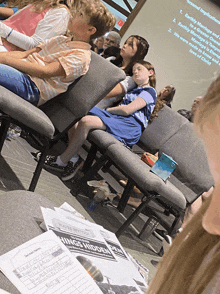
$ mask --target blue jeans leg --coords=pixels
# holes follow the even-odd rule
[[[0,85],[1,85],[19,96],[33,104],[37,104],[39,100],[40,93],[37,87],[27,74],[25,74],[12,67],[8,66],[9,65],[0,64]]]

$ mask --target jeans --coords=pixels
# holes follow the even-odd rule
[[[1,64],[0,65],[0,85],[6,88],[24,99],[29,102],[33,104],[37,105],[38,101],[39,101],[40,93],[37,87],[27,74],[21,72],[14,68],[7,65]]]

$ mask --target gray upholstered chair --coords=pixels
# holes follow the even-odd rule
[[[71,84],[66,92],[52,99],[40,108],[36,107],[3,87],[0,86],[0,111],[2,114],[0,117],[1,124],[0,133],[0,151],[1,151],[7,132],[10,123],[12,122],[18,125],[23,129],[28,131],[32,134],[37,136],[37,140],[39,144],[39,149],[43,152],[34,173],[29,189],[30,191],[34,191],[42,169],[51,142],[57,141],[83,116],[94,106],[118,83],[125,78],[125,73],[120,69],[97,54],[92,51],[91,59],[91,63],[87,74],[81,77]]]
[[[14,191],[10,191],[5,193],[1,193],[0,198],[0,236],[1,234],[0,243],[0,255],[4,254],[20,245],[41,234],[42,230],[39,226],[36,220],[38,219],[42,219],[41,206],[53,209],[56,205],[45,197],[33,192],[21,190],[16,190]],[[0,271],[0,289],[3,289],[11,293],[16,294],[20,293],[17,289],[4,274]]]
[[[168,107],[164,106],[152,123],[148,125],[142,136],[138,145],[146,151],[154,153],[158,151],[160,155],[163,152],[172,157],[179,164],[170,179],[165,182],[150,171],[150,167],[140,160],[140,157],[127,148],[122,144],[103,131],[93,132],[90,136],[92,143],[97,145],[100,150],[104,150],[103,154],[100,158],[85,175],[81,181],[87,181],[94,173],[98,171],[106,160],[110,160],[116,167],[128,177],[128,181],[118,205],[119,211],[123,212],[129,198],[133,186],[136,185],[144,195],[141,204],[128,219],[119,229],[116,233],[118,237],[142,211],[149,216],[149,220],[144,227],[139,236],[142,238],[147,238],[160,222],[170,235],[175,235],[183,217],[186,207],[191,204],[194,200],[204,192],[209,190],[214,183],[208,164],[203,144],[194,133],[192,127],[192,123]],[[171,225],[165,223],[163,219],[158,216],[154,210],[149,207],[149,202],[152,200],[162,207],[165,215],[174,215],[174,219]],[[102,144],[102,135],[109,144]],[[151,220],[154,220],[154,228],[150,227]]]

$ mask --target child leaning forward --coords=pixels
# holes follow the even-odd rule
[[[0,52],[0,84],[26,100],[38,106],[53,98],[59,94],[65,92],[70,84],[76,79],[88,71],[91,55],[89,41],[104,34],[114,26],[115,22],[115,18],[107,9],[103,3],[99,0],[78,0],[76,9],[72,12],[72,17],[69,22],[67,36],[58,36],[48,40],[37,47],[27,51],[22,52],[18,51],[4,52]]]
[[[137,143],[143,131],[146,127],[149,119],[154,108],[156,100],[156,92],[154,88],[156,84],[155,73],[153,66],[149,62],[143,61],[137,61],[133,67],[133,78],[138,87],[127,93],[123,99],[122,103],[118,106],[109,108],[105,110],[95,107],[84,117],[71,128],[69,132],[69,144],[66,150],[59,157],[48,155],[44,165],[53,170],[62,171],[62,180],[69,180],[74,176],[82,164],[82,159],[78,156],[78,152],[86,139],[90,130],[95,129],[99,129],[104,130],[112,135],[125,144],[131,146]]]

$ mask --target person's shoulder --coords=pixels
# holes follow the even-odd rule
[[[69,15],[69,13],[68,8],[63,5],[64,6],[60,6],[52,8],[51,8],[47,11],[47,15]]]
[[[147,87],[143,87],[142,90],[148,92],[150,95],[151,93],[151,97],[152,95],[155,99],[157,96],[156,90],[152,87],[150,86],[145,86]]]

